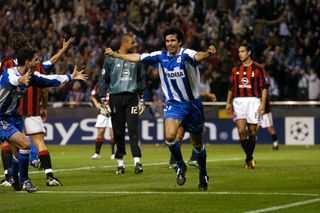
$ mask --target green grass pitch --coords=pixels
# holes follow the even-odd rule
[[[0,212],[87,212],[124,212],[128,213],[161,212],[165,213],[174,212],[180,213],[194,212],[268,212],[272,211],[281,212],[320,212],[320,146],[280,146],[280,151],[272,151],[271,145],[257,145],[254,156],[257,162],[255,170],[247,170],[243,168],[244,160],[244,155],[240,145],[207,145],[208,160],[207,165],[210,178],[208,192],[199,192],[197,188],[198,182],[198,170],[193,167],[188,167],[187,180],[184,186],[177,186],[175,180],[175,172],[167,167],[169,152],[167,147],[152,145],[142,145],[143,156],[142,161],[144,168],[144,173],[138,176],[133,173],[133,161],[130,150],[127,144],[126,168],[125,175],[115,175],[116,161],[110,159],[110,144],[103,144],[101,160],[90,160],[94,150],[94,145],[70,145],[64,146],[52,145],[48,146],[52,159],[55,176],[59,178],[64,185],[60,187],[47,187],[45,183],[45,173],[30,167],[30,177],[33,183],[41,188],[35,193],[15,192],[10,188],[0,187]],[[187,144],[182,146],[184,160],[188,160],[191,153],[191,146]]]

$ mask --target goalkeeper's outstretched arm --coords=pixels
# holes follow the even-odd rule
[[[121,59],[127,61],[134,62],[138,62],[140,61],[140,57],[141,55],[137,53],[127,54],[122,54],[115,52],[110,48],[106,48],[105,51],[105,55],[110,56],[112,57]]]

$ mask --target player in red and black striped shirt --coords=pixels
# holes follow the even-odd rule
[[[260,126],[263,128],[266,128],[268,132],[271,136],[273,141],[273,144],[272,149],[274,150],[278,150],[279,148],[279,144],[277,134],[275,129],[273,125],[273,118],[271,110],[270,101],[269,95],[268,95],[266,103],[265,112],[263,116],[262,117],[261,121],[259,125]]]
[[[47,186],[57,186],[62,185],[58,179],[54,177],[52,167],[51,158],[48,150],[45,143],[44,139],[44,135],[45,131],[43,121],[47,120],[47,113],[48,91],[47,89],[41,89],[34,87],[29,87],[27,91],[22,98],[20,104],[19,112],[23,117],[25,132],[25,134],[32,137],[32,142],[36,147],[38,151],[38,156],[40,160],[41,166],[43,168],[47,178]],[[62,55],[69,47],[73,43],[74,38],[70,38],[67,42],[63,41],[63,47],[55,55],[51,57],[49,61],[43,62],[36,70],[42,74],[46,74],[46,70],[48,70]]]
[[[91,99],[94,105],[99,111],[99,112],[95,126],[98,130],[98,133],[96,138],[95,151],[91,158],[94,160],[100,159],[100,153],[101,149],[104,139],[106,128],[110,128],[109,129],[110,140],[109,141],[111,145],[111,159],[114,159],[115,149],[115,145],[113,133],[111,118],[111,116],[106,116],[100,113],[101,107],[101,103],[100,99],[98,95],[98,84],[96,84],[94,88],[91,92]],[[106,96],[107,100],[109,98],[109,94],[107,94]]]
[[[251,56],[252,54],[252,47],[248,44],[244,43],[239,46],[238,52],[241,63],[233,68],[230,79],[230,83],[226,106],[226,111],[231,114],[231,104],[232,102],[235,113],[235,117],[234,117],[239,134],[241,144],[243,149],[246,154],[245,167],[250,169],[254,168],[256,163],[253,158],[253,154],[256,142],[257,126],[261,117],[264,114],[269,83],[269,78],[263,66],[252,60]]]

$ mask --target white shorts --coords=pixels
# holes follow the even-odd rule
[[[267,128],[273,126],[273,119],[272,114],[270,111],[269,113],[265,113],[263,116],[261,121],[259,125],[263,128]]]
[[[41,116],[30,116],[26,117],[23,117],[24,127],[24,131],[26,135],[29,135],[41,133],[45,133],[45,130]]]
[[[97,117],[97,121],[96,122],[95,127],[100,128],[112,128],[111,117],[112,116],[107,117],[103,115],[99,114]]]
[[[247,123],[254,124],[258,124],[260,119],[259,120],[258,111],[257,113],[260,103],[260,99],[255,97],[238,97],[233,99],[233,107],[235,112],[235,116],[234,120],[245,119],[247,120]]]

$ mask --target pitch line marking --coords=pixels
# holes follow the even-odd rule
[[[116,166],[112,165],[109,165],[105,166],[91,166],[75,168],[57,169],[52,170],[55,172],[61,172],[76,171],[87,170],[94,169],[109,168],[113,168]],[[221,159],[207,160],[207,162],[213,162],[230,161],[240,160],[243,158],[229,158],[225,159]],[[160,162],[158,163],[153,163],[143,164],[143,166],[153,166],[162,165],[166,165],[169,163],[165,162]],[[29,174],[34,174],[43,173],[43,171],[29,171]],[[133,167],[133,165],[129,165],[125,167]],[[0,176],[1,177],[4,175]]]
[[[256,210],[245,212],[246,213],[257,213],[268,212],[277,210],[290,208],[293,207],[305,205],[313,203],[320,202],[320,198],[316,198],[316,199],[307,200],[298,202],[291,203],[284,205],[276,206],[268,208],[267,208]]]
[[[73,191],[75,190],[67,191],[49,191],[43,190],[45,191],[37,191],[36,194],[38,193],[45,194],[108,194],[113,195],[111,194],[128,195],[167,195],[171,194],[176,195],[262,195],[260,196],[267,195],[289,196],[296,196],[319,197],[313,200],[301,201],[310,203],[315,202],[319,202],[320,200],[320,194],[300,193],[280,193],[274,192],[276,193],[262,192],[181,192],[169,191],[165,192],[153,191]],[[23,191],[18,192],[12,191],[2,191],[0,192],[11,193],[27,193]],[[299,203],[301,203],[302,202],[297,202],[301,205],[304,205]],[[256,212],[254,211],[250,212],[250,213]],[[295,205],[292,206],[296,206],[296,203]]]

